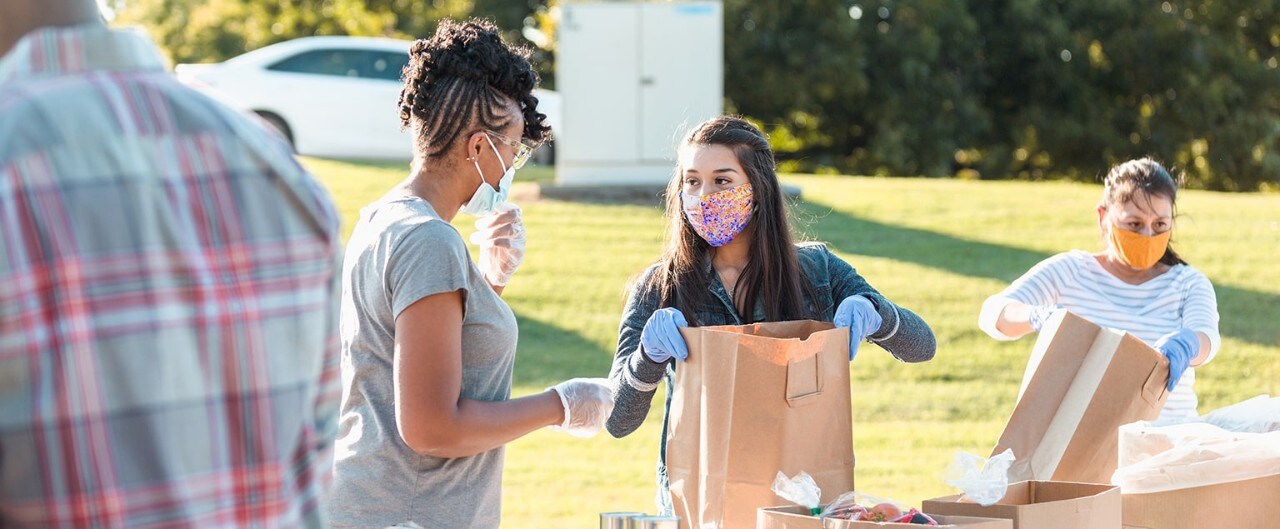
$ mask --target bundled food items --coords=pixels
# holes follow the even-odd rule
[[[792,478],[787,478],[782,472],[778,472],[772,487],[773,491],[781,497],[809,509],[811,513],[821,518],[829,518],[853,521],[863,521],[905,523],[934,526],[940,525],[934,519],[918,510],[894,501],[854,492],[845,493],[824,508],[819,505],[821,490],[807,473],[801,472]]]
[[[849,492],[841,496],[822,511],[819,516],[823,518],[831,518],[854,521],[862,521],[904,523],[933,526],[940,525],[933,518],[912,507],[906,507],[898,502],[877,497],[853,492]]]

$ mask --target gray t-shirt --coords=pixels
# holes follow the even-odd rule
[[[494,293],[470,258],[465,243],[454,227],[439,218],[427,201],[414,197],[389,196],[364,208],[348,245],[344,262],[341,325],[343,394],[330,506],[333,527],[380,528],[410,520],[425,528],[494,528],[499,527],[503,454],[502,447],[470,457],[447,459],[419,455],[403,443],[396,425],[393,374],[395,318],[408,306],[432,294],[462,290],[464,297],[464,317],[462,333],[462,398],[499,402],[509,398],[517,337],[517,322],[509,306]]]

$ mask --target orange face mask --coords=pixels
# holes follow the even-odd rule
[[[1172,229],[1152,236],[1148,236],[1133,232],[1111,225],[1109,231],[1109,240],[1115,251],[1122,261],[1137,269],[1147,269],[1157,263],[1165,253],[1171,236]]]

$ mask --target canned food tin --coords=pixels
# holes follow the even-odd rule
[[[679,529],[679,517],[673,516],[643,516],[632,519],[634,529]]]
[[[635,512],[610,512],[600,514],[600,529],[632,529],[634,526],[632,522],[635,518],[645,516],[645,513]]]

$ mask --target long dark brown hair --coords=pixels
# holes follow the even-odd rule
[[[742,118],[721,116],[700,124],[684,138],[682,146],[725,146],[734,152],[752,187],[756,207],[744,233],[750,233],[752,240],[747,262],[733,288],[738,312],[743,321],[751,323],[757,302],[763,302],[765,322],[810,318],[804,299],[813,289],[799,265],[788,220],[788,208],[778,181],[774,156],[765,134]],[[666,189],[666,214],[669,224],[667,240],[656,271],[642,287],[659,291],[662,306],[676,307],[696,327],[696,310],[714,301],[709,291],[711,259],[715,248],[698,235],[684,215],[681,200],[683,169],[678,164]]]
[[[1160,163],[1149,157],[1128,161],[1112,167],[1105,178],[1103,196],[1100,205],[1108,210],[1113,206],[1122,205],[1133,201],[1139,191],[1144,194],[1148,203],[1153,196],[1167,198],[1173,207],[1176,218],[1176,194],[1183,176],[1180,172],[1176,178]],[[1171,266],[1187,263],[1174,251],[1171,242],[1159,262]]]

